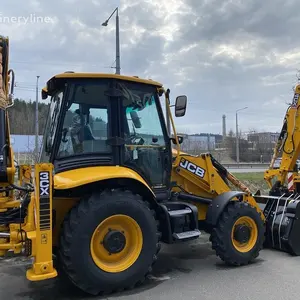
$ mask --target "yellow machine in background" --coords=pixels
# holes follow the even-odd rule
[[[107,74],[70,72],[56,75],[49,80],[42,93],[42,98],[50,100],[49,109],[39,164],[34,167],[34,179],[30,177],[30,167],[20,166],[20,182],[18,186],[14,183],[13,153],[9,138],[8,107],[10,103],[8,95],[8,40],[2,37],[1,42],[3,103],[0,112],[0,148],[3,149],[0,175],[1,233],[0,247],[2,256],[8,249],[34,258],[34,263],[26,275],[29,280],[42,280],[56,276],[58,272],[53,268],[52,251],[57,259],[57,265],[75,285],[90,294],[106,293],[133,287],[142,282],[151,271],[160,249],[160,243],[182,243],[199,237],[202,229],[210,234],[213,249],[220,258],[230,265],[244,265],[256,259],[263,246],[265,230],[265,217],[248,188],[241,183],[209,154],[194,156],[180,152],[181,137],[177,135],[170,109],[166,117],[170,119],[174,135],[170,137],[160,102],[161,97],[169,103],[169,94],[160,83],[135,77]],[[185,116],[187,96],[178,96],[175,105],[175,117]],[[237,187],[236,191],[230,190],[229,181]],[[16,197],[14,192],[19,190],[20,194]]]
[[[266,203],[264,210],[264,214],[266,218],[267,230],[265,246],[274,248],[288,252],[294,255],[300,255],[300,241],[299,237],[300,223],[300,180],[299,171],[296,163],[299,157],[300,151],[300,117],[299,113],[300,101],[300,86],[298,83],[294,90],[294,94],[292,102],[289,106],[284,117],[282,129],[277,142],[269,169],[266,170],[264,177],[270,189],[269,196],[264,196],[257,193],[255,196],[258,201]],[[282,159],[278,168],[274,169],[274,161],[280,157]]]
[[[53,268],[52,251],[52,193],[53,179],[52,175],[53,169],[53,164],[39,164],[35,166],[35,178],[31,178],[31,168],[23,165],[20,169],[19,185],[15,185],[15,174],[16,170],[14,162],[14,153],[11,147],[8,115],[7,111],[13,103],[14,74],[12,70],[8,70],[9,39],[1,36],[0,37],[0,143],[1,154],[0,155],[0,255],[5,255],[8,251],[12,251],[16,254],[24,253],[27,256],[31,256],[35,258],[34,264],[27,272],[27,278],[34,281],[51,278],[57,276],[57,271]],[[12,74],[12,82],[11,87],[9,86],[10,76]]]

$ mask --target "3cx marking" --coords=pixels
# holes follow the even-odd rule
[[[202,168],[187,160],[183,159],[181,159],[179,166],[184,169],[188,170],[190,172],[200,177],[201,178],[203,178],[205,174],[205,170]]]
[[[50,191],[49,192],[50,182],[50,177],[49,172],[40,172],[39,175],[39,185],[40,197],[49,197]]]

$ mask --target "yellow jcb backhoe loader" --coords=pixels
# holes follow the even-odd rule
[[[245,265],[257,258],[263,246],[265,231],[265,217],[248,188],[243,185],[208,153],[195,156],[180,152],[181,137],[177,135],[170,107],[167,116],[172,124],[173,136],[168,131],[160,100],[162,96],[169,103],[169,92],[158,82],[123,75],[90,73],[62,73],[51,78],[42,92],[42,99],[50,99],[49,110],[40,157],[40,163],[34,166],[34,175],[32,179],[30,166],[19,166],[19,185],[14,184],[14,157],[11,145],[8,118],[9,107],[12,103],[9,95],[8,38],[0,37],[1,72],[0,146],[2,158],[0,162],[0,254],[4,256],[10,250],[33,258],[33,265],[27,272],[27,278],[33,282],[58,276],[53,264],[53,252],[57,258],[57,270],[61,269],[75,285],[90,294],[107,293],[133,287],[142,282],[151,271],[160,249],[160,243],[181,243],[200,237],[200,229],[210,234],[213,249],[222,260],[231,265]],[[175,117],[185,116],[187,96],[178,96],[175,105]],[[231,191],[229,181],[237,187],[237,191]]]

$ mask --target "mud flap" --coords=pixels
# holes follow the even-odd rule
[[[206,222],[209,227],[214,227],[217,223],[220,216],[227,205],[233,198],[241,196],[245,194],[244,192],[236,191],[230,191],[219,195],[215,198],[214,198],[212,202],[209,206],[207,212],[206,218]]]

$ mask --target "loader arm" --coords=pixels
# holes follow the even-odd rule
[[[199,207],[199,203],[201,208],[200,211],[199,220],[204,220],[212,216],[207,216],[207,205],[202,205],[208,202],[204,199],[212,199],[212,206],[219,205],[214,199],[219,196],[225,194],[230,195],[227,200],[223,200],[220,209],[214,210],[214,213],[218,214],[217,211],[222,211],[229,201],[233,199],[237,200],[237,196],[241,196],[243,201],[247,202],[252,206],[256,208],[257,212],[261,213],[262,212],[259,206],[248,187],[246,186],[232,174],[209,153],[203,153],[199,155],[192,155],[181,152],[179,155],[179,163],[174,162],[172,174],[172,180],[176,183],[173,190],[179,193],[181,198],[188,199]],[[232,193],[233,188],[237,188],[235,197]],[[173,149],[173,155],[177,157],[177,151]],[[201,197],[203,200],[198,199],[195,197]]]
[[[280,135],[276,144],[271,162],[268,170],[265,171],[264,177],[267,182],[271,190],[282,188],[286,180],[288,172],[297,172],[296,167],[296,163],[300,153],[300,120],[299,116],[300,98],[299,99],[300,91],[300,85],[297,85],[295,88],[293,100],[289,106],[284,117],[283,124]],[[278,169],[274,169],[274,163],[281,153],[281,160],[280,165]],[[273,179],[277,179],[274,184]]]
[[[172,114],[169,106],[167,106],[168,110],[168,116],[171,122],[176,146],[176,149],[172,149],[173,160],[171,177],[174,184],[173,190],[183,199],[189,201],[198,207],[198,217],[199,221],[204,221],[215,220],[215,224],[230,200],[237,200],[242,198],[242,201],[248,203],[257,210],[263,221],[265,220],[262,211],[257,202],[251,193],[250,189],[246,186],[232,174],[209,153],[203,153],[200,155],[191,155],[180,151],[180,146]],[[209,200],[212,200],[223,194],[221,205],[216,201],[212,201],[210,207],[207,205]],[[238,188],[238,191],[231,191],[230,182],[234,188]],[[166,96],[166,102],[168,102],[168,93]]]

